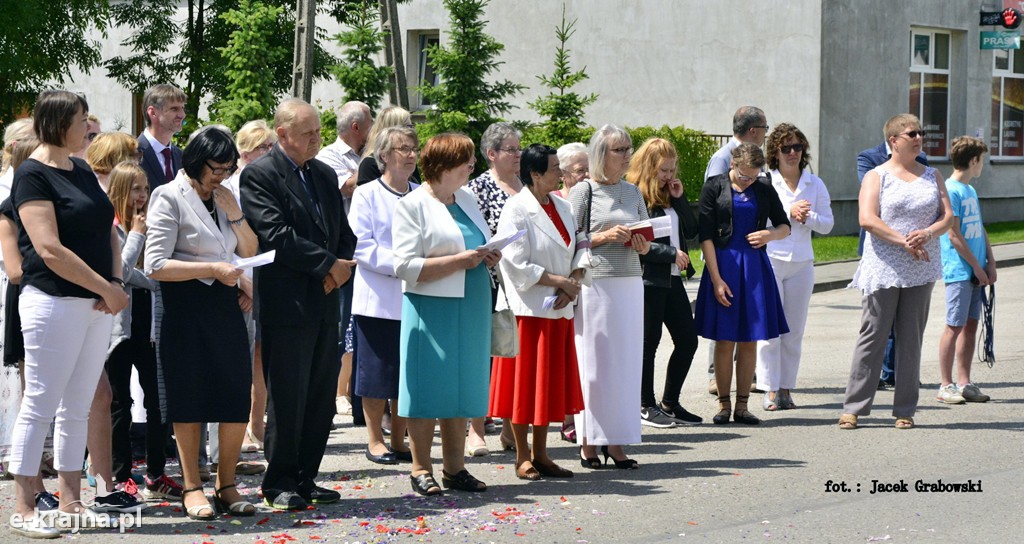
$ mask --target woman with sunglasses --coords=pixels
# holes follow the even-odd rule
[[[767,140],[766,153],[773,186],[789,216],[791,223],[791,236],[767,244],[767,251],[783,304],[783,308],[790,331],[776,338],[758,342],[756,374],[759,389],[766,391],[762,406],[767,411],[796,408],[791,396],[791,390],[795,385],[802,349],[802,338],[814,282],[812,231],[826,235],[832,230],[834,223],[828,191],[821,179],[813,174],[808,167],[810,158],[808,140],[798,128],[789,123],[781,123],[771,132]]]
[[[870,414],[880,374],[889,333],[895,326],[896,346],[896,381],[892,411],[897,429],[912,429],[919,393],[921,347],[934,282],[942,277],[941,249],[938,238],[950,228],[954,216],[942,176],[938,171],[917,162],[924,140],[919,118],[910,114],[899,114],[889,119],[884,126],[884,137],[891,151],[891,158],[864,176],[859,196],[859,223],[867,234],[862,258],[850,286],[861,290],[863,316],[846,389],[843,413],[839,421],[840,429],[857,429],[859,416]]]
[[[173,424],[184,481],[182,504],[189,519],[210,520],[217,516],[204,494],[199,473],[199,453],[201,422],[219,422],[219,466],[214,498],[220,510],[233,516],[253,516],[256,508],[242,498],[235,486],[236,464],[250,414],[251,359],[243,311],[251,309],[251,299],[237,287],[243,271],[231,263],[233,256],[252,257],[257,251],[257,239],[231,192],[220,184],[234,172],[239,155],[230,135],[216,128],[203,129],[187,146],[183,155],[183,168],[175,179],[153,190],[148,219],[148,241],[145,251],[145,271],[160,284],[163,311],[157,348],[166,390],[167,420]]]
[[[773,338],[789,331],[773,272],[765,248],[768,242],[786,238],[790,232],[790,223],[778,195],[760,174],[766,159],[757,145],[746,143],[733,149],[731,167],[727,173],[709,178],[702,189],[698,230],[705,263],[696,303],[695,322],[698,335],[715,341],[714,366],[720,411],[711,420],[716,424],[727,424],[730,420],[749,425],[757,425],[761,421],[747,410],[750,389],[755,367],[757,341]],[[734,349],[736,354],[736,403],[734,411],[730,397]]]

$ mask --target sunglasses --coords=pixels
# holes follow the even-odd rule
[[[922,130],[913,130],[900,134],[906,136],[911,139],[915,139],[919,136],[924,138],[926,133]]]
[[[794,144],[790,145],[784,145],[780,147],[780,151],[784,154],[788,154],[792,152],[803,152],[804,148],[803,144]]]
[[[100,133],[94,132],[87,134],[87,138],[90,142],[94,140],[98,135]]]

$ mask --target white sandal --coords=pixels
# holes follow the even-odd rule
[[[243,443],[241,451],[245,453],[253,453],[264,449],[263,441],[257,439],[250,426],[247,425],[245,436],[245,443]]]

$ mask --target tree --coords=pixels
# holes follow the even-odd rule
[[[366,103],[372,111],[378,110],[383,94],[389,90],[389,79],[393,71],[389,66],[377,66],[374,59],[384,48],[383,42],[385,35],[376,24],[378,20],[378,5],[370,0],[362,0],[349,13],[349,29],[336,35],[334,39],[346,48],[343,54],[343,62],[331,68],[331,71],[345,91],[344,101],[358,100]]]
[[[570,142],[583,141],[587,133],[583,119],[585,108],[597,100],[597,95],[593,93],[582,96],[569,90],[578,83],[588,78],[585,66],[578,71],[573,72],[570,67],[569,54],[566,44],[575,32],[576,19],[571,22],[566,21],[564,3],[561,23],[556,29],[556,36],[560,43],[556,49],[555,70],[551,77],[537,76],[541,83],[552,90],[548,95],[539,98],[528,105],[545,119],[541,128],[542,142],[556,147]]]
[[[97,29],[105,34],[108,11],[108,0],[20,0],[3,3],[4,23],[0,25],[0,122],[7,122],[32,104],[38,92],[55,83],[60,84],[68,79],[73,68],[87,72],[101,61],[100,42],[86,38],[90,30]]]
[[[227,45],[219,50],[227,68],[224,73],[227,82],[221,94],[216,96],[210,107],[210,118],[236,130],[251,119],[270,119],[277,104],[277,91],[274,86],[275,67],[287,59],[289,53],[286,47],[274,43],[274,34],[282,27],[285,9],[279,6],[271,6],[256,0],[239,0],[238,8],[219,15],[221,19],[233,28]]]
[[[444,0],[444,5],[449,12],[450,30],[448,47],[434,46],[427,51],[429,61],[440,79],[436,86],[427,83],[419,87],[419,92],[436,107],[427,112],[427,122],[417,126],[423,139],[438,132],[461,131],[477,142],[485,127],[497,120],[498,115],[507,113],[513,108],[508,99],[524,90],[524,86],[505,80],[489,83],[486,78],[504,63],[494,60],[505,47],[483,31],[487,21],[480,19],[489,0]]]

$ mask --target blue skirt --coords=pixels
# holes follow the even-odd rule
[[[769,258],[764,250],[730,244],[726,249],[715,248],[720,275],[733,294],[730,307],[722,306],[715,297],[714,287],[707,269],[702,275],[696,302],[695,315],[695,327],[699,336],[716,341],[750,342],[774,338],[789,332],[774,274]]]

